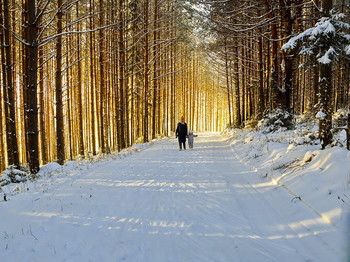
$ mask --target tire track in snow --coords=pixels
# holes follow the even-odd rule
[[[250,241],[246,245],[244,238],[250,239],[259,238],[259,235],[256,235],[256,228],[254,224],[250,225],[251,222],[249,216],[245,214],[244,210],[248,208],[243,206],[236,191],[232,189],[238,181],[240,186],[235,188],[239,190],[248,191],[249,187],[246,182],[241,180],[231,183],[227,180],[232,180],[233,175],[237,181],[237,178],[245,176],[246,170],[234,171],[239,165],[232,165],[232,157],[222,150],[215,153],[219,154],[218,158],[222,159],[224,163],[223,167],[221,169],[221,174],[217,174],[218,179],[222,181],[224,190],[230,192],[229,199],[235,203],[236,209],[229,213],[224,207],[220,207],[220,197],[214,200],[218,206],[217,211],[222,212],[221,217],[230,217],[235,219],[240,218],[238,219],[244,226],[241,228],[236,226],[237,221],[235,221],[235,227],[232,226],[232,221],[223,221],[227,230],[232,232],[238,240],[238,248],[244,245],[246,250],[250,250],[250,253],[254,253],[252,250],[259,254],[259,261],[280,261],[280,258],[274,259],[269,253],[269,252],[264,245],[259,245],[258,240]],[[256,254],[250,259],[247,251],[245,257],[242,261],[254,261]],[[293,261],[295,261],[295,249],[290,248],[288,247],[289,254],[294,256]],[[219,141],[218,141],[223,149],[226,145]],[[278,249],[281,251],[282,245],[278,245]],[[235,215],[236,211],[239,215]],[[250,196],[244,196],[245,198]]]

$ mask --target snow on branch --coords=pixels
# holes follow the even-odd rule
[[[299,48],[299,54],[302,55],[318,54],[318,63],[327,64],[337,60],[340,55],[344,55],[346,56],[350,55],[350,35],[342,31],[350,29],[350,24],[338,20],[345,18],[345,15],[341,13],[335,13],[332,9],[330,17],[321,17],[315,26],[310,28],[299,34],[290,38],[289,41],[282,46],[283,51],[293,50],[294,49]]]
[[[331,63],[334,59],[331,58],[333,57],[337,57],[337,54],[333,47],[331,46],[325,54],[321,57],[317,59],[318,62],[323,64],[327,64]]]
[[[310,28],[296,36],[292,37],[289,41],[282,46],[282,50],[286,51],[289,50],[296,48],[298,41],[304,40],[303,39],[307,36],[309,36],[313,28]]]
[[[118,25],[118,23],[113,23],[115,24],[110,24],[105,26],[99,27],[92,29],[80,31],[71,31],[63,32],[59,34],[52,35],[44,39],[40,42],[39,46],[41,46],[60,36],[72,34],[83,34],[87,33],[94,32],[105,29]]]
[[[345,51],[346,55],[350,55],[350,45],[348,45],[345,47]]]

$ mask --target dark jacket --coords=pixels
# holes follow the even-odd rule
[[[187,124],[184,122],[179,122],[177,126],[176,132],[175,133],[179,140],[179,142],[186,142],[186,138],[188,133]]]

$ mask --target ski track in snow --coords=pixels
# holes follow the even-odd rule
[[[218,134],[202,133],[195,141],[194,150],[178,151],[175,139],[160,140],[149,148],[120,159],[97,163],[75,176],[70,175],[51,178],[47,183],[42,182],[28,191],[12,197],[9,202],[0,202],[0,261],[67,261],[121,261],[139,262],[177,261],[222,262],[229,261],[256,262],[341,261],[341,250],[335,243],[338,236],[337,228],[327,223],[300,201],[291,201],[293,197],[283,187],[279,187],[263,178],[251,168],[242,164],[236,156],[240,152],[233,152],[229,144]]]

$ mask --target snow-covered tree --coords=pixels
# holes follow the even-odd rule
[[[331,131],[332,127],[332,111],[333,107],[332,102],[332,94],[333,90],[332,81],[332,64],[340,59],[341,56],[350,56],[350,34],[346,33],[346,30],[350,29],[350,24],[341,21],[345,16],[345,15],[336,11],[332,7],[331,1],[323,1],[323,15],[314,26],[295,36],[291,37],[289,41],[282,46],[282,50],[292,50],[298,48],[300,55],[314,55],[319,66],[319,91],[318,112],[316,116],[320,120],[319,132],[321,143],[323,149],[328,145],[332,143],[332,135]]]
[[[329,64],[338,60],[340,56],[350,56],[350,34],[343,31],[349,29],[350,29],[350,24],[349,24],[340,20],[346,17],[341,13],[336,13],[335,9],[330,11],[330,16],[320,18],[316,25],[293,37],[285,44],[282,47],[283,50],[293,49],[298,47],[301,43],[299,54],[302,55],[309,55],[313,54],[317,56],[317,61],[321,64]]]

